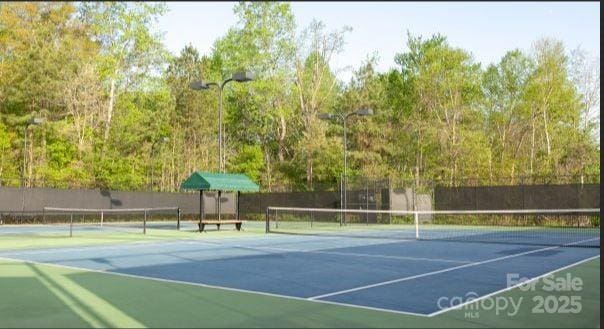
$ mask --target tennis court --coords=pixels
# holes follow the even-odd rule
[[[352,232],[341,229],[326,229],[328,221],[315,221],[313,234],[302,230],[299,221],[289,221],[297,232],[278,232],[286,234],[265,234],[261,232],[272,223],[252,222],[246,223],[246,232],[212,232],[199,235],[184,226],[182,231],[174,232],[155,241],[147,239],[136,243],[105,243],[87,246],[5,250],[0,252],[0,259],[22,261],[31,264],[50,264],[72,269],[94,271],[132,278],[175,283],[190,287],[214,287],[234,292],[308,302],[323,305],[329,304],[425,318],[431,318],[460,306],[514,288],[508,281],[510,274],[529,279],[538,278],[554,271],[571,269],[582,264],[599,259],[599,230],[564,230],[562,235],[551,230],[537,232],[531,230],[531,237],[540,236],[534,245],[517,240],[479,242],[467,240],[402,238],[398,235],[409,230],[398,227],[376,230],[357,226]],[[480,227],[481,236],[492,237],[494,233]],[[281,230],[285,230],[288,222],[280,222]],[[30,227],[12,227],[13,232]],[[468,236],[477,236],[475,226]],[[552,238],[548,243],[544,240],[548,235]],[[514,236],[523,236],[515,229]]]

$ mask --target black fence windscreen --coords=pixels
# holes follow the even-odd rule
[[[506,186],[468,186],[454,187],[436,186],[434,192],[435,206],[436,210],[492,210],[515,209],[567,209],[600,208],[600,184],[563,184],[561,185],[528,185]]]

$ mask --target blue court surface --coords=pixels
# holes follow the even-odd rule
[[[198,284],[272,295],[421,315],[435,315],[454,305],[439,306],[438,300],[444,297],[480,297],[508,288],[508,274],[516,274],[521,277],[532,278],[600,256],[600,248],[590,248],[440,241],[372,239],[366,238],[259,234],[217,239],[201,235],[195,239],[96,246],[13,251],[0,252],[0,257],[88,269],[139,277],[176,281],[188,284]]]

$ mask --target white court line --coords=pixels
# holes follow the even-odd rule
[[[473,261],[433,258],[429,258],[400,256],[376,255],[372,254],[352,253],[338,252],[321,250],[321,249],[304,250],[274,247],[252,246],[248,246],[216,243],[216,244],[228,247],[232,247],[257,251],[277,251],[282,252],[303,253],[320,254],[337,255],[355,257],[360,257],[379,258],[399,260],[414,260],[421,261],[442,262],[459,263],[463,264],[472,263]],[[215,245],[213,243],[202,241],[189,241],[188,243],[194,244],[198,243]]]
[[[12,251],[10,250],[0,251],[0,255],[4,254],[17,255],[32,255],[52,253],[77,252],[92,250],[94,251],[99,250],[128,249],[144,247],[149,247],[149,245],[154,245],[177,244],[182,243],[177,240],[167,240],[165,241],[144,241],[130,242],[122,244],[114,244],[106,245],[108,244],[91,245],[76,247],[56,247],[49,249],[38,249],[22,251]]]
[[[85,246],[77,248],[72,247],[64,248],[58,248],[39,250],[34,250],[18,252],[0,252],[0,255],[4,254],[13,255],[24,255],[55,254],[88,251],[94,251],[124,249],[147,248],[158,245],[187,244],[199,244],[230,247],[260,251],[277,251],[284,252],[307,253],[325,254],[358,257],[381,258],[399,260],[415,260],[420,261],[443,262],[457,263],[464,264],[473,262],[466,260],[459,260],[432,258],[397,256],[379,255],[356,253],[335,252],[331,251],[314,250],[303,250],[273,247],[255,246],[248,246],[225,243],[195,240],[196,239],[184,239],[176,241],[150,241],[134,242],[121,245],[113,245]],[[187,250],[182,251],[187,253]]]
[[[420,261],[443,262],[459,263],[463,264],[467,263],[471,263],[473,261],[435,258],[412,257],[406,256],[394,256],[369,254],[357,253],[336,252],[332,251],[312,250],[295,250],[284,248],[275,248],[267,247],[267,249],[280,250],[285,251],[307,253],[327,254],[332,255],[352,256],[357,257],[362,257],[379,258],[401,260],[416,260]]]
[[[342,306],[368,310],[397,314],[409,315],[421,317],[430,317],[437,314],[430,314],[418,313],[403,311],[373,307],[339,302],[291,296],[235,288],[176,280],[158,278],[101,270],[91,269],[53,263],[48,263],[0,256],[0,259],[17,262],[43,265],[60,268],[64,268],[87,272],[98,273],[153,281],[179,284],[209,288],[221,290],[245,293],[282,298],[303,301]],[[594,258],[592,258],[575,263],[554,271],[558,271],[570,267],[580,264]],[[578,243],[594,240],[596,239],[589,239]],[[198,242],[204,243],[202,240]]]
[[[55,247],[40,249],[33,249],[18,251],[11,249],[0,250],[0,255],[32,255],[54,253],[76,252],[94,250],[132,249],[135,248],[147,247],[155,245],[186,244],[192,242],[203,244],[216,245],[228,245],[229,240],[245,241],[246,240],[258,241],[258,237],[243,236],[239,237],[229,237],[225,240],[221,238],[216,237],[206,240],[200,240],[197,238],[184,238],[173,240],[173,239],[141,241],[118,243],[106,243],[95,245],[72,246],[60,247]],[[227,243],[211,242],[213,241],[227,241]],[[310,240],[310,242],[323,241],[321,240]],[[282,243],[291,243],[289,240]]]
[[[532,278],[522,282],[494,292],[473,299],[465,302],[461,304],[446,308],[440,310],[432,313],[428,314],[429,318],[443,313],[461,308],[466,305],[471,304],[490,297],[494,295],[502,293],[513,289],[523,285],[542,278],[550,275],[557,272],[565,270],[600,257],[600,254],[577,262],[554,270],[549,272]]]
[[[309,302],[314,302],[322,304],[327,304],[340,306],[344,306],[361,309],[377,311],[398,314],[409,315],[423,317],[428,317],[428,314],[417,313],[379,308],[367,306],[320,300],[308,300],[307,298],[284,295],[277,294],[258,291],[226,287],[222,286],[191,282],[176,280],[159,278],[130,274],[100,270],[84,268],[73,266],[51,263],[39,262],[35,261],[18,259],[0,256],[0,260],[5,259],[3,260],[31,264],[44,265],[53,267],[70,269],[87,272],[91,272],[112,275],[131,278],[147,280],[160,282],[180,284],[221,290],[259,295]]]
[[[599,238],[593,238],[567,244],[560,246],[555,246],[538,249],[520,253],[494,258],[453,267],[421,274],[401,278],[377,283],[353,288],[334,292],[315,296],[307,298],[310,300],[315,300],[328,297],[345,294],[391,284],[412,280],[420,278],[448,272],[464,268],[481,265],[507,259],[526,255],[544,251],[557,249],[565,246],[569,246],[595,240],[599,240]]]

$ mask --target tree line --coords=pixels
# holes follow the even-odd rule
[[[537,39],[529,51],[510,50],[496,63],[485,66],[475,61],[470,52],[450,44],[445,35],[420,36],[407,33],[407,45],[401,44],[393,68],[386,72],[376,72],[377,54],[371,54],[353,70],[351,81],[340,81],[330,63],[343,52],[347,36],[354,31],[347,27],[329,31],[320,20],[299,28],[289,4],[272,2],[241,2],[233,7],[238,22],[214,42],[211,52],[203,54],[189,44],[177,54],[168,53],[156,28],[157,19],[167,11],[165,4],[109,2],[64,3],[60,2],[0,3],[0,183],[4,185],[44,185],[58,187],[95,187],[128,190],[150,189],[174,192],[193,170],[218,171],[218,99],[216,90],[195,91],[188,85],[196,80],[220,82],[239,70],[254,72],[254,82],[229,84],[224,91],[226,172],[246,173],[268,192],[287,186],[303,190],[326,184],[335,184],[342,172],[342,124],[318,119],[318,113],[348,113],[362,107],[373,109],[375,115],[348,119],[348,174],[406,180],[438,180],[450,184],[470,176],[487,183],[505,181],[513,183],[523,177],[571,177],[577,180],[599,174],[599,56],[578,49],[568,51],[560,41],[549,38]],[[43,118],[41,125],[33,120]]]

